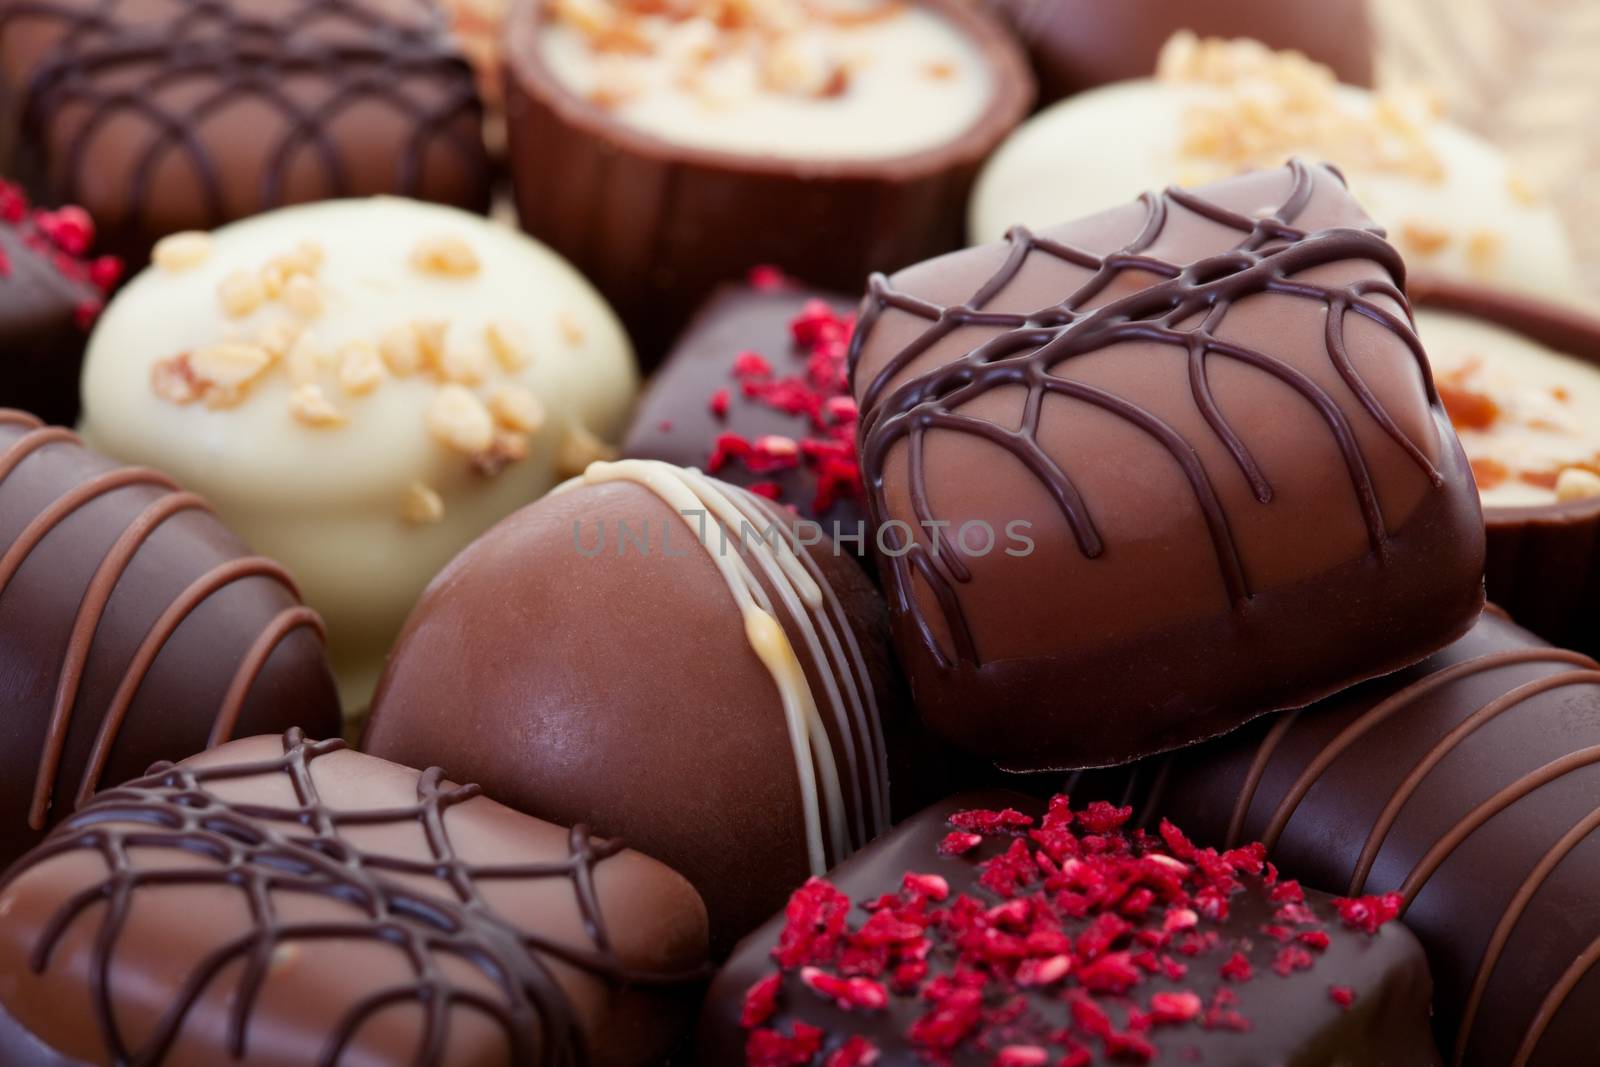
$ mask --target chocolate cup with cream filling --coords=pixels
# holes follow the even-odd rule
[[[949,740],[1019,771],[1121,763],[1224,733],[1261,714],[1301,705],[1414,662],[1464,633],[1482,606],[1483,525],[1467,462],[1436,393],[1402,293],[1403,265],[1333,169],[1297,163],[1189,190],[1171,189],[1115,210],[942,257],[872,283],[855,333],[852,374],[860,409],[860,457],[898,649],[923,721]]]
[[[988,6],[1003,16],[1025,43],[1039,82],[1041,103],[1049,103],[1081,90],[1124,79],[1148,76],[1155,68],[1158,52],[1173,32],[1187,30],[1202,36],[1256,39],[1275,49],[1294,49],[1332,68],[1342,82],[1367,87],[1373,79],[1373,41],[1366,0],[1231,0],[1225,3],[1197,3],[1187,0],[988,0]]]
[[[791,547],[784,511],[744,490],[662,462],[627,460],[591,466],[586,475],[510,516],[470,545],[431,584],[406,624],[374,699],[362,750],[402,763],[442,761],[520,811],[561,823],[583,821],[672,866],[696,885],[708,907],[714,956],[779,908],[790,889],[838,862],[888,826],[890,778],[898,784],[912,749],[896,746],[903,702],[890,661],[884,603],[856,562],[825,544]]]
[[[523,227],[572,261],[620,311],[647,366],[657,361],[699,302],[721,283],[737,279],[755,264],[772,263],[809,284],[853,292],[873,270],[895,269],[963,244],[963,208],[980,164],[1028,111],[1035,90],[1025,56],[999,20],[963,0],[919,0],[971,42],[989,73],[990,98],[973,124],[937,147],[894,157],[860,159],[786,158],[681,145],[624,124],[562,83],[545,62],[539,41],[546,5],[524,0],[510,16],[506,39],[508,154],[518,211]]]
[[[1469,634],[1422,663],[1273,720],[1258,722],[1213,743],[1141,765],[1128,793],[1140,824],[1151,828],[1168,812],[1183,812],[1184,828],[1201,844],[1224,848],[1231,842],[1262,841],[1282,875],[1330,893],[1403,895],[1401,918],[1427,949],[1435,983],[1434,1028],[1447,1062],[1462,1067],[1558,1067],[1593,1062],[1600,1005],[1600,917],[1593,900],[1600,873],[1600,667],[1589,657],[1540,642],[1491,605]]]
[[[1484,505],[1487,536],[1486,580],[1489,599],[1507,610],[1519,623],[1550,641],[1596,654],[1600,648],[1600,538],[1600,496],[1540,505],[1509,507]],[[1407,288],[1415,306],[1470,316],[1523,336],[1558,353],[1600,367],[1600,318],[1575,308],[1543,301],[1537,298],[1432,275],[1412,277]]]
[[[279,563],[253,554],[210,511],[206,503],[152,468],[122,466],[84,447],[71,432],[13,410],[0,409],[0,792],[0,865],[13,859],[103,786],[140,773],[155,760],[181,758],[240,734],[303,726],[328,733],[337,731],[341,716],[317,615],[301,604],[295,585]]]

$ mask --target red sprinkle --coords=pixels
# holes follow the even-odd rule
[[[1341,1007],[1348,1009],[1353,1005],[1356,999],[1356,992],[1352,987],[1332,984],[1329,988],[1329,995],[1332,1000]]]
[[[728,412],[731,398],[729,390],[724,387],[715,391],[710,398],[709,406],[713,415],[719,418],[725,418]]]

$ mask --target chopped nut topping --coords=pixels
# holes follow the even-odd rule
[[[198,399],[201,393],[200,383],[194,377],[187,353],[156,362],[151,369],[151,388],[158,396],[173,403],[184,405],[191,403]]]
[[[304,318],[313,318],[321,314],[324,308],[323,295],[318,285],[309,277],[297,274],[289,278],[284,284],[281,299],[297,314]]]
[[[471,246],[462,238],[452,235],[441,235],[425,238],[417,242],[410,255],[410,264],[416,269],[424,273],[458,277],[468,277],[476,274],[480,267],[479,259]]]
[[[314,384],[303,384],[295,387],[290,396],[290,409],[296,419],[306,425],[318,428],[328,428],[342,425],[346,420],[345,416],[326,396],[321,386]]]
[[[525,434],[511,431],[497,431],[489,448],[483,452],[473,456],[471,462],[476,471],[485,476],[494,476],[506,467],[526,458],[528,451],[528,439]]]
[[[492,445],[494,434],[493,419],[484,404],[464,386],[452,384],[444,386],[433,398],[426,415],[428,428],[435,438],[451,449],[469,455],[485,452]]]
[[[1537,206],[1542,200],[1539,190],[1527,176],[1517,171],[1512,171],[1507,178],[1507,185],[1509,193],[1516,202],[1525,206]]]
[[[285,369],[291,383],[298,386],[315,383],[328,360],[327,354],[308,332],[298,336],[285,357]]]
[[[1570,502],[1600,497],[1600,475],[1588,469],[1579,467],[1569,467],[1560,471],[1555,484],[1556,499],[1560,502]]]
[[[485,331],[489,349],[504,371],[511,373],[516,373],[526,368],[533,360],[533,346],[526,332],[519,323],[508,321],[495,321],[488,324]]]
[[[1398,232],[1399,243],[1407,253],[1423,257],[1430,257],[1439,253],[1450,243],[1451,235],[1448,231],[1433,225],[1412,220],[1401,222]]]
[[[212,238],[208,233],[197,231],[186,231],[164,237],[154,245],[151,258],[153,263],[161,269],[177,272],[187,270],[197,266],[210,256],[212,249]]]
[[[438,370],[444,357],[446,338],[449,327],[448,320],[417,320],[411,325],[418,345],[423,367]]]
[[[300,336],[301,327],[297,323],[281,320],[270,324],[256,332],[255,343],[269,352],[275,360],[284,358]]]
[[[781,94],[819,98],[839,96],[848,89],[848,71],[841,59],[814,37],[792,36],[779,39],[766,50],[761,66],[762,83],[769,89]]]
[[[341,347],[338,356],[338,378],[343,389],[352,395],[363,395],[371,392],[381,383],[385,375],[384,363],[376,347],[367,341],[352,341]]]
[[[1476,274],[1486,274],[1494,269],[1501,253],[1504,243],[1504,237],[1499,233],[1488,230],[1478,230],[1469,237],[1466,250],[1469,266]]]
[[[489,356],[484,349],[456,344],[446,346],[438,359],[438,372],[445,380],[468,385],[478,385],[484,380],[489,370]]]
[[[421,482],[413,482],[407,489],[402,505],[402,515],[407,522],[418,525],[433,524],[442,520],[445,512],[443,501],[438,492]]]
[[[572,346],[582,345],[586,337],[586,332],[581,322],[570,312],[562,312],[559,318],[559,327],[565,340]]]
[[[219,283],[218,290],[219,301],[225,313],[230,317],[238,318],[247,316],[259,308],[268,297],[259,274],[248,270],[236,270],[228,275]]]
[[[498,423],[506,428],[527,433],[535,433],[542,427],[545,417],[543,408],[535,394],[527,388],[516,385],[506,385],[498,388],[489,397],[488,406]]]
[[[1404,175],[1429,183],[1443,180],[1443,165],[1427,139],[1427,124],[1441,113],[1438,99],[1421,91],[1392,89],[1373,94],[1369,108],[1354,105],[1343,95],[1332,70],[1293,51],[1276,52],[1253,40],[1205,39],[1184,30],[1170,38],[1158,59],[1157,79],[1169,83],[1204,85],[1218,94],[1193,104],[1184,115],[1180,153],[1201,166],[1186,167],[1186,178],[1197,180],[1225,177],[1244,170],[1279,166],[1289,156],[1307,153],[1336,160],[1351,170]]]
[[[189,364],[195,378],[205,385],[230,390],[246,386],[266,370],[273,361],[271,353],[261,346],[240,342],[225,342],[196,349],[189,357]]]
[[[575,476],[581,474],[591,463],[614,459],[617,453],[616,449],[602,441],[582,425],[575,424],[570,426],[558,449],[556,460],[558,472],[565,476]]]
[[[418,371],[423,363],[423,354],[417,331],[410,323],[391,327],[383,333],[379,343],[379,351],[390,372],[399,377],[408,376]]]

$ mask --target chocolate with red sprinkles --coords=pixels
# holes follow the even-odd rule
[[[771,267],[752,270],[747,284],[725,286],[704,304],[652,380],[623,446],[624,455],[695,467],[783,504],[800,516],[822,523],[825,535],[856,534],[865,517],[855,445],[857,407],[847,382],[846,359],[854,317],[854,300],[799,286]]]
[[[95,226],[82,208],[70,205],[52,209],[32,205],[20,187],[0,179],[0,406],[23,409],[49,423],[70,425],[76,421],[79,409],[78,380],[85,344],[107,294],[122,276],[121,262],[110,256],[94,256]]]
[[[823,878],[812,878],[792,894],[785,910],[744,941],[714,983],[700,1026],[698,1063],[755,1067],[928,1067],[1081,1067],[1115,1063],[1409,1067],[1440,1063],[1427,1027],[1431,982],[1420,947],[1394,917],[1398,901],[1386,898],[1338,900],[1282,878],[1257,844],[1222,852],[1197,847],[1169,821],[1153,833],[1126,829],[1131,810],[1097,802],[1075,811],[1065,795],[1044,803],[1011,793],[964,794],[925,810]]]

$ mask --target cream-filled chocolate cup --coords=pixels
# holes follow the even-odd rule
[[[628,341],[608,307],[567,263],[516,231],[457,210],[392,197],[285,208],[205,234],[182,235],[157,246],[153,264],[112,300],[91,339],[83,384],[85,437],[113,457],[167,470],[214,501],[217,512],[256,550],[285,562],[327,624],[330,649],[347,710],[363,709],[390,645],[421,589],[452,556],[486,528],[606,452],[625,426],[637,379]]]
[[[1563,299],[1579,293],[1574,253],[1556,212],[1497,147],[1441,117],[1436,102],[1421,92],[1394,90],[1375,92],[1337,83],[1332,71],[1293,52],[1275,52],[1252,40],[1203,40],[1181,33],[1167,43],[1153,75],[1082,93],[1040,112],[1009,138],[984,168],[972,198],[969,222],[974,243],[999,240],[1013,224],[1039,228],[1117,205],[1134,189],[1200,184],[1252,170],[1272,168],[1295,156],[1333,164],[1412,268]]]
[[[960,0],[830,0],[824,5],[787,0],[728,11],[700,0],[664,7],[630,0],[523,0],[510,16],[507,69],[510,164],[522,226],[574,261],[618,307],[648,364],[709,290],[760,263],[772,263],[813,284],[855,290],[871,270],[897,267],[960,245],[960,213],[980,162],[1024,116],[1034,88],[1022,50],[992,15]]]
[[[1424,275],[1409,282],[1418,330],[1429,353],[1440,392],[1470,460],[1479,485],[1487,528],[1487,584],[1489,597],[1525,625],[1551,641],[1589,651],[1600,650],[1600,558],[1600,316],[1524,296]]]

